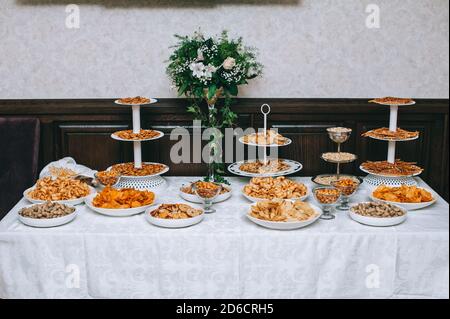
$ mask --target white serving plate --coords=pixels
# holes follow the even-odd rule
[[[164,135],[164,133],[160,131],[156,130],[152,130],[158,133],[160,134],[156,137],[144,139],[125,139],[121,138],[113,133],[111,134],[111,138],[119,141],[128,142],[140,142],[151,141],[159,139],[163,137]]]
[[[247,218],[253,222],[263,227],[271,229],[280,230],[292,230],[302,228],[307,226],[315,222],[319,219],[323,212],[320,208],[312,204],[309,205],[316,211],[317,215],[314,217],[306,221],[286,222],[279,222],[267,221],[263,220],[253,217],[248,213],[246,215]]]
[[[78,213],[77,208],[71,205],[66,205],[75,208],[74,212],[68,215],[56,218],[40,219],[34,218],[24,217],[17,213],[18,219],[24,224],[28,226],[40,228],[47,228],[60,226],[68,223],[74,220]],[[37,204],[31,204],[33,205],[28,205],[23,208],[27,208],[35,205]]]
[[[121,178],[132,179],[140,179],[162,175],[168,172],[169,170],[169,166],[166,165],[161,163],[151,162],[143,162],[143,164],[153,164],[164,165],[165,167],[161,172],[149,175],[140,176],[122,175],[121,174]],[[112,166],[111,166],[107,168],[108,171],[112,169]]]
[[[260,198],[248,196],[249,195],[245,194],[244,190],[242,190],[242,194],[245,198],[254,203],[267,200],[267,199]],[[303,201],[307,199],[305,198],[308,198],[310,194],[310,192],[308,188],[306,195],[303,196],[299,198],[292,198],[287,200],[296,201],[298,200]]]
[[[167,228],[182,228],[191,226],[200,223],[204,218],[204,213],[202,208],[198,206],[194,205],[189,205],[194,208],[202,210],[202,213],[199,215],[191,218],[179,219],[166,219],[153,217],[150,213],[158,208],[161,205],[154,205],[149,208],[147,208],[144,215],[146,220],[150,223],[156,226]]]
[[[389,218],[381,217],[373,217],[363,216],[353,212],[352,210],[354,206],[348,211],[350,218],[357,222],[370,226],[380,227],[384,227],[393,226],[403,223],[407,218],[407,211],[397,205],[393,205],[398,207],[403,210],[405,214],[403,216],[395,217],[387,217]]]
[[[431,205],[435,203],[436,202],[436,198],[437,197],[433,196],[433,200],[429,202],[415,203],[403,203],[390,201],[379,199],[372,195],[374,194],[372,193],[371,192],[370,197],[373,201],[386,203],[398,206],[408,211],[422,209]]]
[[[290,168],[286,170],[274,173],[264,173],[266,174],[251,173],[240,170],[240,166],[245,163],[250,161],[242,161],[236,162],[228,166],[228,171],[233,174],[240,176],[247,177],[271,177],[284,176],[288,175],[293,174],[301,170],[303,167],[301,163],[295,161],[284,159],[278,159],[283,161],[290,166]]]
[[[150,100],[150,102],[142,104],[128,104],[119,102],[119,99],[115,100],[114,103],[119,105],[128,106],[143,106],[152,104],[158,102],[158,100],[153,98],[149,98]]]
[[[411,103],[398,104],[394,104],[387,102],[385,103],[372,101],[372,102],[369,103],[373,103],[386,106],[408,106],[415,105],[416,103],[415,101],[409,102]]]
[[[412,177],[420,175],[423,171],[414,174],[406,175],[397,176],[387,175],[376,173],[371,172],[363,168],[362,165],[358,168],[360,168],[360,170],[368,174],[370,174],[376,176],[384,177],[395,178],[405,178]]]
[[[282,147],[290,145],[292,142],[292,140],[288,138],[284,137],[286,139],[286,143],[281,145],[275,144],[260,144],[254,143],[244,142],[244,136],[243,136],[239,138],[239,142],[241,142],[241,143],[249,146],[262,147]]]
[[[203,202],[203,200],[198,197],[198,196],[194,194],[194,195],[183,192],[180,187],[179,194],[179,196],[183,199],[190,202],[200,204],[204,203]],[[229,199],[232,195],[232,190],[230,186],[228,185],[223,185],[223,187],[225,187],[230,190],[229,191],[229,192],[222,194],[218,195],[214,200],[213,203],[217,203],[225,201]]]
[[[91,195],[96,193],[95,189],[93,187],[89,186],[90,192],[91,193],[87,196],[75,199],[66,200],[52,201],[50,202],[54,202],[62,204],[71,205],[77,205],[83,203],[87,197]],[[28,194],[29,192],[35,188],[35,186],[32,187],[24,191],[23,196],[30,202],[34,204],[39,204],[47,202],[46,200],[39,200],[31,198]]]
[[[92,194],[85,199],[86,206],[87,206],[92,210],[100,214],[113,217],[127,217],[135,215],[144,212],[147,208],[153,206],[151,205],[155,205],[155,203],[154,203],[147,205],[134,208],[122,209],[111,209],[95,207],[92,203],[92,202],[94,198],[97,194]]]

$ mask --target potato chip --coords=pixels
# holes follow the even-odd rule
[[[373,192],[373,196],[378,199],[395,202],[404,203],[416,203],[429,202],[433,200],[432,194],[426,190],[415,186],[411,186],[403,185],[399,187],[392,187],[381,185]]]

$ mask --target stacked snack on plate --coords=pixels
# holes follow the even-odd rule
[[[398,206],[386,203],[372,202],[363,202],[365,203],[360,203],[352,207],[349,212],[350,217],[357,222],[370,226],[384,227],[397,225],[402,223],[406,220],[407,216],[407,211]]]
[[[249,215],[255,218],[268,221],[277,222],[287,222],[306,221],[313,218],[317,216],[318,214],[311,206],[310,204],[302,201],[298,201],[280,200],[270,200],[258,202],[252,206]]]
[[[408,210],[413,210],[420,209],[424,208],[432,204],[437,200],[433,196],[429,191],[425,189],[420,187],[414,186],[403,185],[399,187],[392,187],[381,185],[375,189],[371,195],[372,199],[376,201],[381,201],[394,204],[399,206]]]
[[[148,191],[141,191],[133,189],[114,189],[110,187],[105,187],[102,191],[95,196],[92,202],[94,206],[99,208],[114,209],[121,209],[134,208],[153,204],[155,197],[155,193]]]
[[[156,209],[150,212],[150,215],[157,218],[168,219],[177,219],[192,218],[198,216],[202,214],[202,210],[194,208],[188,205],[184,204],[162,204]]]
[[[113,171],[121,175],[126,176],[145,176],[154,175],[160,173],[168,167],[166,165],[157,163],[142,163],[142,168],[136,168],[133,162],[126,163],[116,164],[111,167],[111,171]]]
[[[252,199],[262,200],[267,199],[297,199],[304,198],[307,194],[307,187],[302,183],[298,183],[291,180],[283,176],[274,178],[272,177],[256,178],[252,178],[249,184],[244,187],[243,191],[247,198]]]
[[[59,177],[55,178],[50,177],[46,177],[39,179],[34,187],[27,191],[24,196],[32,200],[41,201],[61,201],[72,200],[82,198],[86,196],[90,193],[90,189],[88,185],[82,181],[69,178],[65,177]]]
[[[242,139],[244,143],[249,144],[261,145],[265,146],[270,145],[276,145],[281,146],[285,145],[290,142],[289,141],[289,140],[273,130],[267,130],[265,134],[262,132],[254,133],[249,135],[245,135]]]

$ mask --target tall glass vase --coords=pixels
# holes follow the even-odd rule
[[[211,137],[209,142],[208,165],[208,175],[207,177],[208,181],[214,182],[217,181],[217,168],[221,161],[221,147],[220,142],[221,134],[217,127],[217,119],[216,117],[217,111],[214,104],[208,104],[208,111],[209,129],[211,129]]]

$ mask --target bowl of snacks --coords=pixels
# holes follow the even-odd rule
[[[362,182],[362,179],[359,178],[355,176],[354,178],[343,178],[332,182],[332,186],[339,190],[341,193],[341,197],[340,204],[336,206],[337,209],[342,210],[346,210],[350,209],[349,203],[349,199],[356,193],[359,186]]]
[[[245,186],[244,187],[242,192],[244,197],[253,202],[268,200],[278,199],[301,200],[305,200],[309,195],[307,187],[302,183],[296,182],[283,176],[279,177],[256,177],[251,179],[250,183]]]
[[[143,212],[150,206],[154,205],[155,199],[155,194],[150,191],[143,191],[130,188],[126,189],[116,189],[109,187],[105,187],[101,192],[88,196],[85,200],[86,205],[92,210],[98,213],[109,216],[118,217],[132,216]]]
[[[145,213],[145,217],[148,222],[152,224],[160,227],[171,228],[182,228],[191,226],[197,224],[202,221],[204,217],[204,213],[203,209],[197,206],[193,206],[185,204],[160,204],[162,205],[153,206],[147,209]]]
[[[198,181],[196,182],[190,183],[182,186],[179,191],[179,193],[180,197],[187,201],[194,203],[203,203],[203,200],[196,195],[194,188],[195,184],[200,184],[209,183],[207,182],[202,181]],[[213,203],[217,203],[222,202],[228,199],[232,196],[232,190],[230,186],[225,184],[221,184],[221,188],[220,193],[213,201]]]
[[[399,206],[386,203],[376,202],[362,202],[352,207],[349,211],[349,216],[354,220],[362,224],[379,227],[394,226],[402,223],[406,220],[407,216],[407,211]]]
[[[340,174],[338,175],[334,173],[335,174],[325,174],[317,175],[311,178],[311,181],[318,185],[323,186],[332,186],[332,183],[339,180],[344,179],[350,179],[354,181],[355,182],[360,182],[361,180],[357,177],[352,175],[344,174]]]
[[[322,213],[321,209],[314,205],[298,200],[286,200],[277,199],[271,200],[260,201],[252,204],[250,210],[246,216],[251,221],[263,227],[271,229],[282,230],[289,230],[298,229],[309,225],[313,223],[320,217]]]
[[[118,184],[120,179],[120,173],[111,170],[107,170],[105,171],[100,171],[95,173],[94,175],[96,179],[97,182],[103,187],[108,186],[112,187]]]
[[[411,186],[403,185],[399,187],[392,187],[381,185],[374,190],[370,196],[372,200],[377,201],[394,204],[403,208],[409,211],[414,210],[421,209],[431,205],[437,201],[430,192],[423,188],[415,186]]]
[[[60,226],[68,223],[75,219],[77,215],[77,211],[75,207],[70,205],[62,204],[54,202],[44,202],[46,203],[29,205],[22,208],[18,213],[18,219],[25,225],[33,227],[46,228]]]
[[[333,187],[316,187],[313,191],[314,197],[317,202],[322,206],[324,212],[320,219],[329,220],[336,218],[332,213],[333,209],[333,206],[337,203],[341,196],[341,192],[337,189]]]
[[[48,201],[55,202],[62,204],[75,205],[83,203],[83,202],[88,195],[95,193],[95,189],[89,186],[82,181],[70,178],[64,178],[60,177],[56,178],[49,177],[45,177],[38,180],[34,186],[24,191],[23,196],[32,203],[37,204],[44,203]]]

